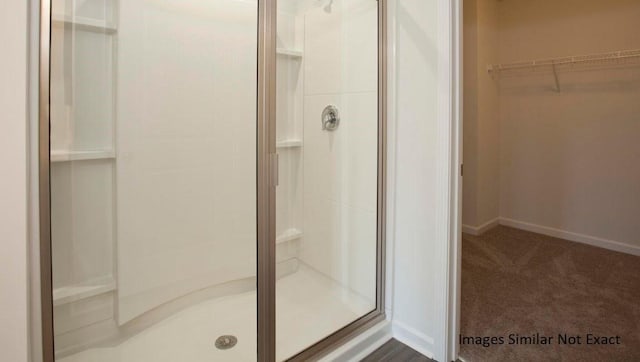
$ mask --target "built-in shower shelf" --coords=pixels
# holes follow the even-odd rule
[[[95,283],[68,286],[57,288],[53,290],[53,304],[54,306],[66,304],[80,300],[85,299],[113,291],[116,289],[116,282],[112,277]]]
[[[293,228],[292,228],[285,231],[276,237],[276,244],[279,244],[294,240],[296,240],[302,238],[303,234],[300,230]]]
[[[293,49],[281,48],[277,48],[275,52],[279,55],[295,58],[302,58],[303,56],[303,52],[299,50]]]
[[[115,159],[115,152],[111,150],[79,151],[53,150],[52,149],[50,159],[51,157],[51,162],[60,162],[82,160],[111,159]]]
[[[277,148],[298,148],[302,147],[303,143],[302,140],[296,139],[290,139],[288,140],[279,141],[275,144]]]
[[[73,27],[73,29],[100,33],[112,34],[117,32],[116,26],[111,22],[103,20],[84,17],[65,15],[67,14],[52,14],[52,24],[60,26],[69,25]]]

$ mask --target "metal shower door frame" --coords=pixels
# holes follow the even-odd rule
[[[276,206],[277,168],[276,135],[276,43],[277,0],[258,0],[258,65],[257,76],[258,80],[257,129],[257,312],[257,351],[258,361],[263,362],[275,361],[276,351],[276,310],[275,306],[276,292],[276,218],[275,214]]]
[[[258,0],[257,135],[257,201],[256,206],[257,218],[257,357],[260,362],[276,361],[276,250],[275,219],[277,174],[276,125],[276,46],[277,0]],[[43,362],[55,362],[53,315],[51,235],[50,141],[51,0],[40,0],[39,63],[39,135],[38,139],[39,169],[39,198],[41,306]],[[386,145],[387,23],[387,0],[377,0],[378,6],[378,114],[377,231],[376,308],[372,311],[293,357],[290,361],[304,361],[318,358],[374,324],[385,319],[384,309],[385,293],[384,289],[386,202]]]

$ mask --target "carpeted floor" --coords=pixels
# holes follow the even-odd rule
[[[461,334],[467,337],[503,337],[504,344],[498,342],[488,347],[466,343],[461,345],[460,358],[470,362],[481,361],[640,361],[640,257],[615,252],[511,228],[500,226],[478,237],[464,234],[462,256],[462,291]],[[510,344],[509,335],[530,336],[536,335],[553,337],[550,344]],[[607,341],[616,343],[615,336],[620,336],[620,344],[602,345],[586,345],[588,333],[598,336],[614,337]],[[559,344],[559,334],[579,336],[582,344],[566,345]],[[519,340],[523,343],[535,342],[535,338]]]

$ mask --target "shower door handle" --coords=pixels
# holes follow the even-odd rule
[[[274,153],[270,154],[270,163],[271,181],[271,185],[276,188],[279,184],[279,158],[277,153]]]

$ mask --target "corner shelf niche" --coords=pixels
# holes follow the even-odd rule
[[[115,310],[113,298],[117,289],[116,274],[113,251],[115,247],[115,177],[116,143],[114,137],[116,110],[115,106],[118,23],[117,0],[93,0],[71,1],[53,0],[51,6],[51,25],[50,154],[51,186],[52,190],[51,211],[56,227],[52,229],[52,237],[61,253],[53,253],[51,262],[58,278],[54,281],[52,293],[56,321],[54,330],[57,351],[78,346],[83,347],[91,343],[91,330],[99,323],[107,323],[113,319]]]
[[[56,288],[53,291],[53,305],[57,306],[74,302],[79,300],[86,299],[99,295],[111,292],[116,290],[116,281],[112,278],[106,278],[106,279],[90,283],[74,285]]]
[[[303,51],[295,49],[281,48],[277,48],[276,50],[276,54],[279,55],[294,58],[302,58],[303,56]]]
[[[301,239],[303,235],[302,231],[299,230],[295,228],[291,228],[286,230],[276,237],[276,244],[281,244],[290,241]]]
[[[303,141],[300,139],[289,139],[285,140],[279,141],[275,144],[278,149],[297,148],[301,148],[303,145]]]
[[[50,158],[51,162],[61,162],[83,160],[111,159],[115,159],[115,151],[111,150],[102,150],[80,151],[56,150],[52,150]]]
[[[292,9],[285,9],[281,7],[278,11],[277,45],[275,50],[277,58],[276,103],[276,148],[279,155],[279,183],[276,193],[276,227],[277,261],[296,259],[299,255],[300,243],[303,238],[303,192],[304,100],[304,16]]]
[[[74,29],[100,33],[113,34],[117,32],[117,28],[114,23],[103,20],[77,16],[72,16],[64,14],[52,14],[52,25],[57,26],[72,25]]]

